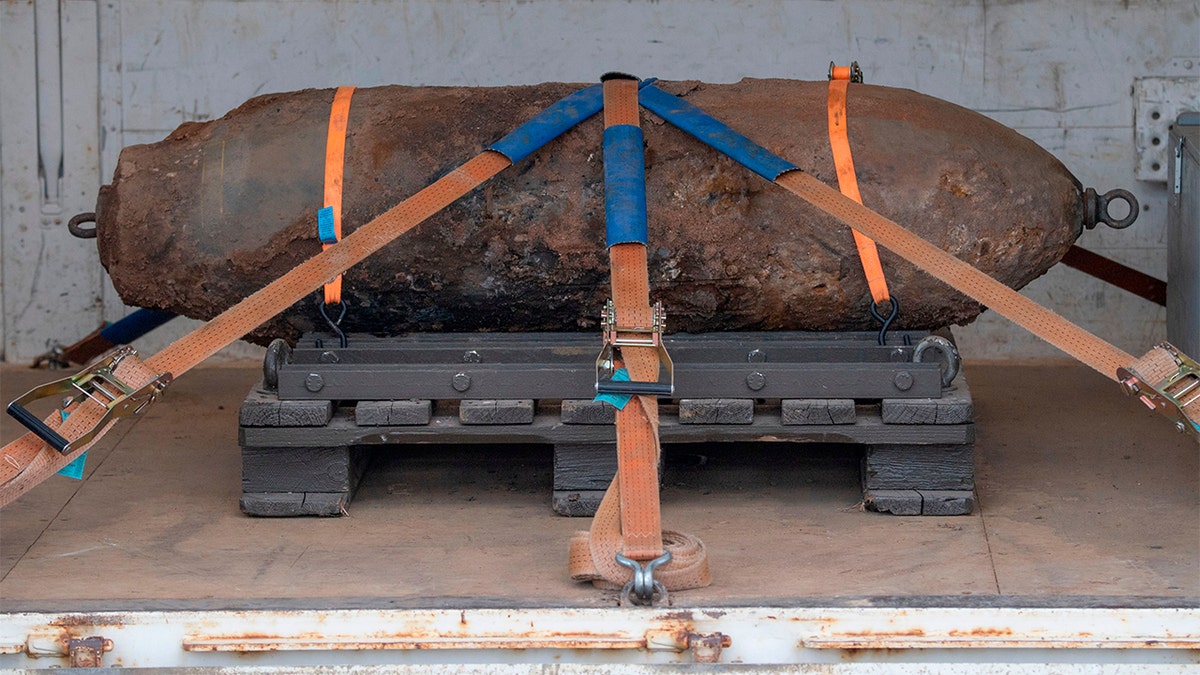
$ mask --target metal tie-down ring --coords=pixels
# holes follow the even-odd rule
[[[944,337],[936,335],[929,335],[918,342],[913,351],[912,360],[915,363],[923,362],[923,356],[925,352],[931,349],[939,353],[941,361],[941,383],[943,387],[949,387],[961,369],[961,358],[954,343]]]
[[[672,558],[670,551],[665,551],[662,555],[648,562],[644,566],[618,552],[615,557],[617,562],[633,571],[633,579],[625,584],[621,593],[622,606],[627,603],[653,605],[655,593],[659,596],[658,604],[662,605],[668,602],[668,592],[662,582],[654,579],[653,574],[656,568],[669,562]]]

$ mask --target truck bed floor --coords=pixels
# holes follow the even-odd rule
[[[566,542],[591,520],[558,517],[550,509],[552,458],[549,446],[395,446],[377,449],[347,518],[261,519],[240,514],[240,450],[237,443],[237,407],[260,371],[250,367],[203,367],[180,379],[136,424],[123,424],[89,453],[84,482],[57,476],[0,512],[0,609],[6,611],[144,608],[170,606],[346,605],[414,607],[541,606],[611,606],[614,595],[572,583],[566,575]],[[1028,596],[1059,599],[1126,596],[1200,598],[1200,453],[1194,443],[1095,373],[1074,365],[1019,365],[968,363],[976,409],[977,505],[972,516],[907,518],[862,510],[857,453],[853,447],[797,444],[709,444],[671,449],[664,474],[663,506],[665,527],[697,534],[708,546],[715,583],[708,588],[671,595],[680,606],[734,606],[875,597]],[[0,371],[5,402],[37,383],[63,374],[9,367]],[[5,416],[0,431],[5,443],[18,435],[17,424]]]

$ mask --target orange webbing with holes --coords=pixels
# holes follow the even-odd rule
[[[658,557],[667,549],[673,560],[655,571],[655,578],[669,590],[694,588],[711,584],[704,547],[699,540],[681,533],[661,531],[658,470],[660,455],[657,397],[635,395],[623,409],[616,412],[618,470],[596,513],[590,532],[576,532],[569,549],[569,572],[575,581],[590,581],[601,587],[619,588],[632,578],[632,571],[615,561],[617,552],[642,563]],[[650,304],[646,246],[641,243],[623,243],[610,246],[611,283],[617,326],[648,327],[653,324],[653,311]],[[604,126],[638,125],[640,112],[637,101],[638,82],[632,79],[610,79],[604,82]],[[658,381],[660,365],[657,348],[624,346],[620,352],[631,381]]]
[[[847,97],[851,74],[851,67],[833,67],[829,85],[828,104],[828,132],[840,190],[847,197],[862,204],[848,136],[847,123]],[[871,294],[876,303],[882,303],[891,299],[875,241],[852,228],[855,243]]]
[[[28,433],[0,449],[0,508],[5,506],[82,455],[95,441],[65,456],[44,443],[41,438],[32,433]],[[77,438],[94,427],[104,416],[106,409],[92,399],[88,399],[72,411],[65,421],[57,411],[44,419],[45,423],[67,439]],[[134,389],[138,389],[156,379],[160,374],[134,356],[129,356],[120,361],[114,371],[116,377]],[[96,435],[97,441],[118,421],[114,421]]]
[[[331,109],[327,135],[324,174],[324,205],[332,208],[335,237],[340,242],[342,238],[342,204],[345,148],[350,104],[355,87],[351,86],[341,86],[336,90]],[[324,284],[324,303],[329,304],[337,304],[341,303],[342,275],[340,274]],[[334,244],[323,244],[323,250],[328,248]]]
[[[939,248],[929,243],[892,221],[844,196],[808,174],[795,169],[776,177],[776,183],[820,209],[865,234],[956,290],[969,296],[1115,381],[1117,369],[1134,361],[1132,356],[1077,326]]]
[[[136,365],[137,359],[126,359],[133,374],[116,373],[135,386],[141,386],[164,371],[177,377],[295,303],[330,279],[356,264],[509,166],[511,162],[502,154],[488,149],[414,195],[358,229],[335,246],[319,253],[145,361],[143,366]],[[36,435],[29,433],[0,449],[0,507],[7,505],[26,491],[78,457],[86,447],[65,457],[43,443]],[[73,438],[103,416],[103,409],[89,400],[69,417],[60,427],[66,437]]]

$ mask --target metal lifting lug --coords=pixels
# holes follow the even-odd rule
[[[655,303],[652,309],[652,326],[617,326],[614,301],[608,300],[601,315],[601,322],[604,344],[596,360],[596,391],[601,394],[644,395],[668,397],[674,395],[674,369],[673,362],[662,341],[662,335],[665,328],[665,311],[661,303]],[[617,361],[621,360],[621,347],[644,347],[657,349],[660,364],[666,373],[667,380],[650,382],[624,381],[612,379],[617,369]]]
[[[21,422],[24,426],[62,454],[67,455],[90,442],[98,432],[117,419],[139,413],[148,405],[156,400],[173,378],[170,373],[163,373],[149,383],[137,388],[127,384],[115,375],[115,371],[122,360],[136,356],[136,351],[131,347],[122,345],[75,375],[36,387],[7,405],[8,414]],[[90,400],[102,406],[106,412],[92,428],[75,439],[68,440],[24,407],[32,402],[49,397],[66,397],[61,410],[68,414],[78,405]]]
[[[646,605],[666,605],[668,601],[668,592],[663,583],[654,579],[654,570],[658,567],[670,562],[672,558],[670,551],[666,551],[660,556],[647,562],[644,566],[637,561],[618,553],[614,556],[617,562],[633,571],[633,579],[626,583],[621,592],[621,602],[624,606],[628,603]]]
[[[1159,412],[1174,420],[1178,431],[1200,437],[1200,364],[1182,353],[1169,343],[1163,342],[1128,367],[1118,369],[1117,374],[1120,384],[1127,395],[1136,396],[1151,409]]]

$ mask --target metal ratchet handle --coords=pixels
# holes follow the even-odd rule
[[[68,454],[69,441],[36,416],[20,405],[17,401],[12,401],[6,408],[7,413],[61,454]]]
[[[673,386],[668,383],[604,380],[596,383],[596,392],[604,394],[671,396],[673,392]]]

